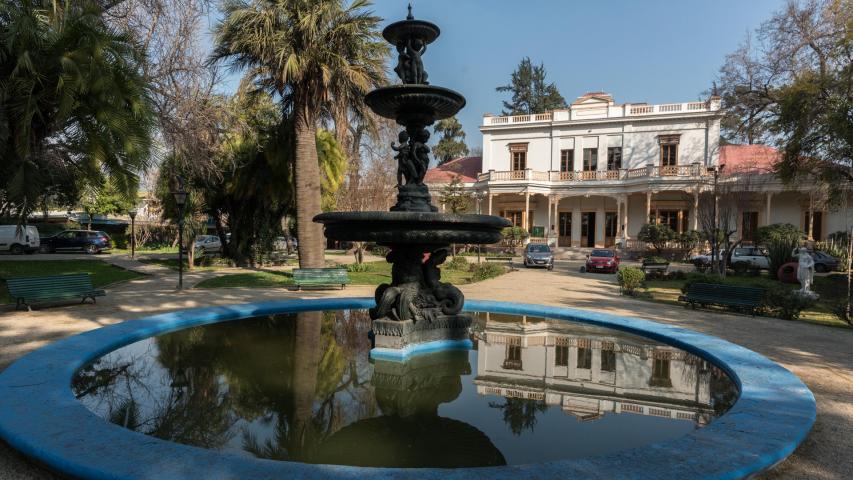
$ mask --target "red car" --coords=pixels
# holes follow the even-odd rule
[[[615,250],[605,249],[594,249],[587,258],[584,271],[591,272],[617,273],[620,260]]]

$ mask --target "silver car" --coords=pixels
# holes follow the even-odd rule
[[[205,253],[219,253],[222,247],[221,242],[218,236],[212,235],[200,235],[196,237],[195,244],[195,248],[197,251],[201,251]]]
[[[544,267],[549,270],[553,270],[554,264],[554,256],[549,246],[545,244],[533,243],[529,243],[525,248],[523,255],[523,262],[525,267]]]

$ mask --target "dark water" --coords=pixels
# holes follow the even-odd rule
[[[704,360],[667,345],[612,330],[548,319],[480,313],[475,316],[474,350],[441,352],[414,357],[405,363],[369,360],[369,319],[364,311],[329,311],[261,317],[189,329],[144,340],[108,354],[81,371],[72,384],[73,391],[88,408],[110,422],[158,438],[234,454],[281,460],[366,466],[421,467],[451,467],[520,464],[609,453],[682,436],[713,421],[736,401],[737,389],[725,374]]]

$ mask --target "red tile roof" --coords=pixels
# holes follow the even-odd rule
[[[781,156],[780,152],[776,148],[765,145],[756,145],[726,145],[720,147],[719,164],[725,166],[724,172],[738,172],[749,171],[768,172],[772,171],[774,164],[780,160]]]
[[[463,182],[467,183],[476,182],[477,176],[481,171],[482,165],[482,157],[477,156],[475,157],[460,157],[449,161],[437,167],[428,170],[425,175],[424,182],[429,183],[450,183],[455,176],[460,175]]]

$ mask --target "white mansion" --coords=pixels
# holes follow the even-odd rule
[[[566,109],[541,114],[512,116],[484,116],[480,129],[483,135],[482,157],[458,158],[428,171],[426,178],[435,197],[440,196],[442,185],[459,175],[468,191],[479,192],[481,212],[502,216],[525,228],[534,236],[561,247],[597,247],[629,242],[648,221],[668,224],[676,231],[700,229],[698,215],[700,193],[712,190],[716,166],[728,166],[723,171],[731,172],[744,165],[761,166],[763,180],[752,187],[750,197],[733,213],[736,237],[750,242],[758,227],[773,223],[789,223],[799,226],[817,241],[838,230],[849,230],[853,222],[846,211],[821,211],[809,192],[791,190],[767,171],[779,154],[772,148],[759,145],[720,145],[720,121],[723,113],[718,96],[706,101],[652,105],[643,103],[616,104],[611,94],[592,92],[579,97]]]

